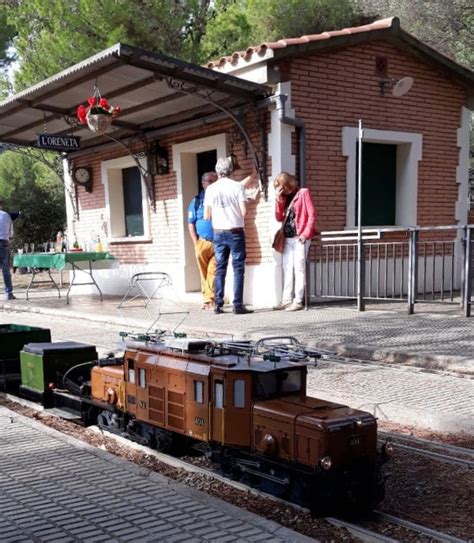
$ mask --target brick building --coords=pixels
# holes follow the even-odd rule
[[[244,301],[259,306],[271,306],[279,296],[281,281],[279,258],[271,249],[271,237],[277,226],[274,219],[272,180],[281,170],[295,173],[311,190],[318,211],[318,231],[347,230],[356,227],[358,121],[364,126],[362,219],[365,226],[417,226],[462,225],[473,221],[469,211],[469,128],[474,91],[474,74],[404,32],[395,17],[354,28],[263,44],[211,63],[204,69],[169,59],[153,68],[147,52],[141,52],[128,68],[117,62],[118,50],[98,55],[0,104],[0,118],[13,114],[22,102],[32,116],[34,106],[44,111],[50,99],[64,98],[64,112],[83,100],[95,77],[103,94],[122,107],[123,113],[115,123],[115,141],[90,137],[85,129],[75,129],[85,144],[81,151],[69,152],[65,169],[68,192],[68,228],[83,245],[99,235],[122,264],[117,270],[102,270],[99,279],[105,293],[123,293],[131,274],[149,269],[169,272],[181,294],[199,290],[198,272],[186,226],[186,208],[199,189],[199,174],[211,168],[216,157],[234,152],[240,166],[235,178],[246,176],[257,156],[262,172],[262,198],[252,205],[246,224],[248,253]],[[161,156],[168,161],[168,172],[153,172],[147,181],[130,152],[134,128],[144,136],[146,150],[158,139]],[[30,125],[17,128],[14,139],[6,129],[0,129],[0,141],[27,140],[42,120],[32,118]],[[203,94],[194,94],[190,82],[195,75],[198,84],[219,94],[212,102],[199,102]],[[87,187],[73,179],[78,168],[86,168],[93,176]],[[182,81],[185,73],[187,86],[169,84],[166,96],[157,82],[170,77]],[[51,122],[50,133],[62,128],[57,115]],[[244,126],[244,135],[236,129],[236,120]],[[239,81],[246,84],[239,95]],[[47,100],[40,97],[48,89]]]

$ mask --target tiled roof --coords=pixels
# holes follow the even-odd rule
[[[319,42],[333,38],[348,35],[364,33],[387,29],[399,24],[399,20],[395,17],[391,17],[373,22],[362,26],[346,28],[341,30],[328,31],[318,34],[302,36],[298,38],[289,38],[281,39],[275,42],[265,42],[257,46],[248,47],[245,51],[235,52],[229,56],[225,56],[214,62],[209,62],[206,67],[217,69],[224,68],[227,64],[236,65],[240,59],[247,61],[253,60],[256,57],[263,57],[269,49],[274,50],[283,49],[291,46],[307,44],[313,42]]]

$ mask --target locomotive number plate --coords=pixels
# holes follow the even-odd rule
[[[204,418],[200,417],[195,417],[194,421],[196,426],[203,426],[205,425],[205,421]]]
[[[352,447],[356,447],[360,446],[360,438],[359,436],[355,436],[350,438],[350,446]]]

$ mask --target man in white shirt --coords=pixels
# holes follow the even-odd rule
[[[11,300],[16,298],[13,294],[10,266],[10,245],[9,240],[13,233],[13,223],[10,214],[7,212],[3,211],[3,203],[0,199],[0,265],[2,269],[5,295],[6,300]]]
[[[206,190],[204,204],[204,218],[213,222],[213,238],[216,262],[215,293],[215,305],[214,312],[218,314],[223,313],[225,281],[229,257],[232,254],[232,263],[234,275],[234,284],[233,313],[238,314],[252,313],[243,304],[243,294],[246,251],[245,243],[244,220],[247,210],[244,184],[233,180],[229,178],[233,171],[233,162],[231,157],[218,158],[215,170],[219,179]]]

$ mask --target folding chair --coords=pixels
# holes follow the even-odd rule
[[[189,314],[189,311],[185,310],[177,295],[172,288],[172,280],[170,275],[164,272],[142,272],[133,275],[130,280],[129,286],[125,294],[117,308],[122,317],[127,318],[126,312],[131,309],[136,308],[141,308],[146,310],[148,315],[152,321],[146,332],[152,330],[162,315],[183,315],[172,331],[176,330]],[[163,311],[162,307],[165,302],[178,309],[177,311]],[[165,296],[166,292],[172,294],[172,298]]]

